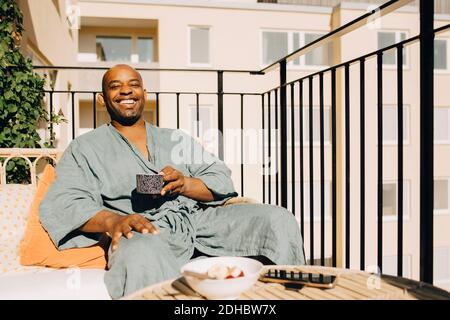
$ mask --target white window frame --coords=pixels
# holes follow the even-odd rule
[[[135,41],[134,47],[135,51],[136,52],[132,53],[132,57],[134,53],[136,61],[132,63],[139,64],[151,64],[155,62],[155,40],[154,36],[150,35],[142,35],[138,34],[134,36],[134,43]],[[152,56],[152,60],[149,62],[140,62],[139,59],[139,49],[138,40],[141,39],[152,39],[152,51],[153,49]]]
[[[213,28],[211,26],[207,25],[188,25],[187,30],[187,48],[188,52],[187,57],[187,66],[192,67],[204,68],[211,67],[213,66],[212,59],[213,55],[212,54],[212,32]],[[209,42],[208,53],[209,59],[209,63],[195,63],[191,62],[191,29],[193,29],[194,28],[204,28],[208,29]]]
[[[154,35],[149,34],[137,33],[123,33],[118,34],[105,32],[95,33],[95,43],[97,43],[97,37],[112,37],[110,38],[119,37],[131,37],[131,51],[130,60],[125,63],[133,65],[149,65],[158,62],[154,60],[156,55],[155,52],[155,39]],[[153,60],[150,62],[139,62],[139,56],[138,39],[140,38],[151,38],[153,41],[153,49],[152,56]],[[100,63],[115,63],[120,61],[97,61],[98,57],[96,53],[82,53],[78,52],[77,57],[77,62],[84,62],[93,63],[91,62]],[[95,58],[95,60],[93,61],[90,60]]]
[[[130,54],[129,59],[128,61],[108,60],[99,60],[98,61],[99,57],[96,50],[96,61],[94,62],[101,63],[125,63],[132,64],[136,63],[134,61],[136,56],[135,47],[135,43],[134,35],[130,34],[117,34],[117,35],[105,33],[101,33],[99,34],[95,34],[95,43],[97,47],[97,39],[100,38],[129,38],[130,42]]]
[[[293,39],[293,34],[295,33],[299,34],[299,48],[303,47],[305,44],[305,34],[318,34],[323,35],[327,34],[327,31],[319,30],[299,30],[277,29],[273,29],[265,28],[260,30],[260,46],[261,50],[260,59],[260,67],[263,68],[267,66],[263,60],[264,53],[263,42],[264,32],[286,33],[288,38],[288,43],[287,54],[294,52]],[[329,67],[329,65],[305,65],[305,54],[298,58],[300,59],[300,65],[294,65],[293,60],[287,63],[287,68],[293,70],[318,70],[325,69]]]
[[[410,144],[410,105],[406,104],[403,105],[403,110],[404,128],[406,128],[406,134],[407,138],[403,137],[403,145],[405,146]],[[384,137],[383,139],[383,146],[397,146],[398,142],[398,139],[394,140],[384,140]],[[397,110],[397,105],[393,104],[383,104],[383,116],[385,113],[386,108],[394,108],[396,112]],[[384,122],[383,124],[383,129],[384,127]]]
[[[447,69],[438,69],[434,68],[434,72],[437,74],[450,74],[450,38],[442,37],[438,37],[434,39],[437,40],[441,40],[446,41],[447,49]]]
[[[381,49],[383,48],[378,48],[378,34],[381,33],[394,33],[395,35],[395,43],[398,43],[402,41],[400,35],[401,33],[405,33],[405,39],[409,39],[409,31],[407,30],[393,29],[382,29],[377,31],[377,50]],[[395,48],[388,51],[383,51],[383,53],[388,52],[392,52],[395,56],[395,60],[396,60],[394,64],[390,64],[382,63],[382,68],[388,70],[396,70],[397,68],[397,61],[396,50]],[[406,63],[403,60],[403,70],[410,70],[410,58],[409,49],[407,45],[406,44],[403,48],[403,52],[405,53]]]
[[[332,134],[331,121],[331,105],[324,105],[324,121],[325,119],[325,114],[329,111],[330,121],[330,136],[328,140],[324,136],[324,148],[328,148],[331,147]],[[304,122],[303,127],[304,132],[303,137],[304,139],[303,144],[303,148],[309,147],[309,136],[306,141],[305,135],[306,131],[305,127],[305,123],[309,124],[309,115],[307,118],[305,115],[305,111],[310,107],[303,106],[303,113],[304,111],[303,118]],[[296,131],[294,139],[294,148],[300,148],[300,141],[297,142],[296,138],[299,138],[300,123],[294,123],[294,124],[298,125],[298,130],[294,130]],[[315,142],[313,138],[313,147],[316,148],[320,147],[320,135]],[[275,109],[275,105],[270,106],[271,110],[271,118],[274,122]],[[268,135],[265,136],[264,145],[267,153],[268,147]],[[277,140],[271,139],[271,144],[272,152],[275,148],[275,141]],[[320,106],[316,105],[313,105],[313,110],[317,110],[317,114],[319,115],[319,110]],[[299,120],[299,114],[295,115],[295,110],[294,112],[294,121]],[[292,141],[287,140],[287,147],[292,147]],[[280,147],[282,138],[278,137],[278,147]],[[287,111],[287,116],[290,121],[290,110]],[[269,130],[266,122],[265,124],[265,130]],[[299,106],[295,104],[294,108],[298,110]],[[271,130],[275,130],[275,125],[271,126]],[[287,132],[288,138],[290,138],[291,133]],[[280,117],[280,111],[277,116]],[[265,117],[267,120],[267,113]],[[280,132],[280,125],[278,129]],[[313,128],[315,127],[313,124]],[[324,130],[325,133],[325,127]]]
[[[207,128],[201,127],[200,134],[200,139],[202,138],[202,134],[203,136],[207,130],[214,129],[214,124],[213,109],[214,105],[212,104],[204,103],[200,103],[199,105],[199,111],[200,121],[202,120],[201,117],[201,112],[200,110],[207,110],[207,116],[209,119],[211,126],[211,128]],[[197,105],[195,104],[190,103],[189,105],[188,103],[189,116],[188,118],[191,125],[197,120],[195,114]],[[192,132],[190,131],[191,129],[196,130],[195,126],[193,127],[189,126],[188,131],[193,137],[196,137],[196,132]]]
[[[447,140],[434,140],[434,145],[449,145],[450,143],[450,131],[447,138]],[[435,106],[435,110],[439,108],[443,109],[447,109],[447,110],[448,123],[450,124],[450,106]],[[433,123],[434,127],[435,129],[435,125]],[[450,44],[450,41],[449,42]]]
[[[330,136],[328,141],[325,136],[324,139],[324,148],[331,147],[332,133],[332,129],[331,124],[332,126],[332,121],[331,106],[329,105],[324,105],[324,121],[325,119],[325,115],[328,111],[329,113],[330,127]],[[309,126],[309,113],[306,117],[305,112],[307,108],[309,111],[309,107],[304,106],[303,111],[303,119],[305,122],[303,125],[304,132],[303,136],[304,140],[303,143],[303,147],[308,147],[310,146],[309,141],[309,136],[307,140],[305,137],[305,124],[306,122]],[[320,147],[320,130],[319,132],[319,136],[317,141],[314,140],[314,131],[313,134],[313,147]],[[314,111],[317,110],[317,114],[320,116],[320,106],[316,105],[313,105],[313,121],[314,119]],[[300,141],[295,143],[295,147],[301,148],[300,147]],[[313,128],[316,127],[313,122]],[[325,132],[325,126],[324,128],[324,134]],[[320,126],[320,123],[317,125]],[[289,146],[292,144],[288,144]],[[309,132],[309,127],[308,130]],[[320,118],[319,119],[320,122]]]
[[[446,180],[447,182],[448,188],[447,186],[448,200],[448,208],[444,209],[433,209],[433,212],[435,216],[450,215],[450,177],[440,177],[436,176],[433,181],[438,180]]]
[[[410,216],[411,207],[410,206],[410,199],[411,181],[408,179],[404,179],[403,182],[403,191],[405,195],[404,197],[403,206],[403,221],[409,221],[411,217]],[[383,215],[383,222],[394,222],[398,221],[398,197],[396,197],[396,214],[392,216],[387,216]],[[396,180],[384,180],[382,185],[386,184],[390,184],[394,183],[396,186],[396,194],[398,194],[398,181]],[[378,220],[378,214],[377,216],[377,222]]]

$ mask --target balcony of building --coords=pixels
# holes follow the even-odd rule
[[[87,69],[78,68],[80,90],[56,92],[48,91],[49,95],[72,94],[66,114],[69,119],[69,140],[108,121],[106,110],[95,102],[95,97],[101,89],[99,80],[106,68],[120,61],[139,68],[149,89],[146,120],[161,126],[184,129],[200,140],[231,167],[236,188],[240,195],[254,198],[261,202],[284,206],[294,214],[300,226],[309,263],[364,269],[375,267],[379,271],[432,282],[434,273],[441,280],[450,257],[450,244],[445,229],[450,222],[450,183],[446,159],[439,154],[448,155],[450,104],[446,88],[448,82],[449,56],[449,24],[434,25],[429,13],[421,12],[422,25],[417,25],[412,33],[402,32],[401,19],[397,19],[398,28],[387,30],[361,29],[376,15],[386,16],[411,1],[390,1],[375,10],[362,14],[355,10],[348,14],[348,22],[330,32],[311,35],[304,33],[266,30],[261,36],[266,46],[280,49],[263,51],[263,68],[253,70],[222,70],[205,67],[201,70],[184,69],[162,70],[158,64],[158,21],[133,20],[133,28],[126,30],[123,19],[84,17],[79,34],[79,64]],[[158,80],[163,72],[171,72],[172,85],[161,91]],[[352,33],[367,44],[351,51],[352,40],[346,36]],[[143,52],[152,52],[150,62],[140,62]],[[212,139],[204,134],[209,129],[215,129]],[[300,73],[293,72],[300,64],[303,68]],[[126,48],[122,51],[115,51],[110,48]],[[233,82],[238,74],[241,82]],[[304,68],[308,63],[315,68]],[[434,119],[426,116],[434,113]]]

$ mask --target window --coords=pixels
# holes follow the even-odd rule
[[[322,33],[303,32],[291,31],[262,31],[262,62],[264,66],[272,63],[292,52],[323,36]],[[331,46],[328,45],[317,48],[303,56],[298,58],[293,61],[288,63],[288,66],[313,67],[324,66],[329,65],[330,50]]]
[[[211,129],[212,123],[212,105],[199,105],[199,123],[197,123],[197,110],[196,105],[189,105],[190,117],[190,130],[191,136],[196,137],[197,135],[197,125],[198,125],[199,132],[201,138],[205,132]]]
[[[397,144],[398,140],[397,134],[398,132],[398,106],[384,106],[383,111],[383,142],[386,144]],[[403,105],[403,143],[408,143],[409,138],[408,135],[408,123],[409,116],[408,112],[410,107],[404,106]]]
[[[78,61],[83,62],[105,61],[135,63],[150,63],[154,61],[154,43],[152,37],[139,37],[135,35],[128,36],[96,36],[96,53],[78,53]]]
[[[394,256],[383,256],[383,274],[392,275],[396,276],[397,274],[397,257],[396,255]],[[403,258],[403,266],[402,271],[403,275],[402,276],[406,278],[411,278],[411,255],[404,255]]]
[[[149,63],[153,61],[153,39],[148,37],[138,37],[138,56],[139,62],[144,63]]]
[[[450,131],[449,127],[450,123],[450,108],[446,107],[438,107],[434,109],[434,142],[438,144],[450,144]]]
[[[313,51],[309,52],[305,55],[305,65],[311,66],[315,66],[328,65],[328,53],[329,45],[325,45],[315,49]],[[304,45],[306,45],[318,39],[323,36],[323,34],[305,33],[304,36],[305,38]]]
[[[406,32],[394,31],[383,31],[378,33],[378,49],[381,49],[399,42],[406,40]],[[397,54],[394,48],[393,50],[385,51],[383,53],[383,65],[396,65],[397,61]],[[407,57],[406,53],[407,49],[404,47],[403,54],[403,65],[406,66],[407,64]]]
[[[314,145],[320,145],[320,108],[317,106],[313,106],[313,141]],[[324,106],[324,141],[325,145],[330,143],[331,139],[331,108],[328,106]],[[303,107],[303,143],[305,147],[309,144],[309,107]],[[294,132],[295,146],[299,148],[300,144],[299,106],[294,106]],[[287,143],[290,147],[292,142],[291,136],[292,134],[291,115],[291,107],[287,106]],[[274,129],[275,111],[275,107],[271,107],[271,120],[272,122],[271,129]],[[273,147],[274,145],[274,136],[271,136]],[[265,144],[267,147],[268,141],[266,138]],[[267,122],[266,124],[266,129],[268,129]],[[280,112],[278,112],[278,117],[280,116]],[[266,114],[266,122],[268,119]]]
[[[388,182],[383,184],[383,218],[389,220],[393,220],[397,219],[398,213],[398,204],[397,200],[398,198],[397,194],[398,190],[397,182]],[[403,181],[403,215],[404,219],[407,219],[409,215],[409,204],[408,200],[409,190],[409,181]]]
[[[447,39],[435,39],[434,42],[434,66],[435,70],[449,70],[449,66],[448,64],[450,51],[449,49],[449,45],[450,41]]]
[[[208,27],[190,27],[189,33],[190,37],[190,57],[189,62],[192,64],[201,64],[206,65],[210,64],[210,30]]]
[[[282,57],[287,55],[288,51],[288,33],[284,32],[263,32],[263,64],[267,65],[272,63],[276,61]]]
[[[132,42],[131,37],[102,36],[97,36],[96,41],[97,61],[104,61],[127,62],[131,62]]]
[[[440,178],[434,180],[434,209],[435,213],[443,212],[447,212],[450,210],[449,205],[449,179],[447,178]]]
[[[313,145],[320,145],[320,108],[317,106],[313,106]],[[331,140],[331,108],[328,106],[324,106],[324,145],[330,144]],[[303,146],[309,146],[309,107],[303,106]],[[300,143],[299,106],[294,106],[294,133],[295,147],[300,147]],[[291,107],[287,105],[287,144],[290,148],[292,144],[291,137],[292,133],[291,118]],[[270,110],[271,114],[271,145],[274,149],[276,140],[275,131],[275,108],[273,105]],[[266,118],[265,129],[269,130],[267,109],[265,117]],[[265,146],[268,147],[268,133],[265,140]],[[280,112],[278,109],[278,122],[280,118]],[[278,135],[278,141],[280,146],[280,138]],[[279,126],[277,130],[281,130]]]
[[[320,107],[313,107],[313,144],[320,144]],[[324,143],[330,143],[331,139],[331,108],[327,106],[324,106]],[[309,108],[304,107],[303,116],[303,129],[304,145],[309,143]]]
[[[434,249],[434,253],[433,276],[435,282],[450,282],[450,247],[440,247]]]

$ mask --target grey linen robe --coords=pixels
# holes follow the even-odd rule
[[[177,276],[181,266],[193,256],[194,248],[210,256],[252,256],[263,255],[278,264],[305,264],[302,241],[298,226],[292,214],[281,207],[259,204],[240,204],[221,206],[225,201],[237,195],[234,189],[229,168],[220,160],[204,150],[200,144],[182,131],[156,127],[146,122],[147,142],[150,159],[145,159],[138,149],[123,136],[110,124],[102,126],[73,140],[65,151],[56,168],[56,177],[40,207],[40,220],[58,249],[92,246],[98,242],[100,234],[82,232],[78,229],[101,210],[108,210],[123,215],[139,213],[148,219],[160,229],[160,235],[134,233],[131,239],[120,238],[117,250],[109,252],[108,267],[104,281],[112,298],[119,298],[151,284]],[[199,202],[183,196],[166,196],[155,200],[136,192],[136,173],[158,173],[168,164],[186,175],[201,179],[214,195],[214,200],[210,202]]]

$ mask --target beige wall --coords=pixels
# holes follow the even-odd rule
[[[83,23],[79,35],[79,53],[95,53],[95,34],[148,34],[155,37],[157,62],[134,67],[189,68],[188,55],[189,45],[188,26],[210,26],[211,64],[208,69],[240,69],[253,70],[262,68],[262,30],[328,31],[363,14],[361,7],[344,5],[339,9],[323,8],[292,6],[290,11],[287,6],[261,5],[258,9],[248,1],[241,6],[187,5],[134,4],[91,0],[80,2]],[[419,214],[418,210],[419,188],[419,131],[419,58],[418,43],[408,46],[408,64],[404,72],[404,103],[409,106],[408,112],[409,142],[404,149],[404,176],[409,182],[409,219],[404,222],[404,255],[411,255],[412,277],[419,278]],[[369,59],[366,64],[366,266],[376,265],[377,145],[376,111],[376,67],[374,59]],[[359,115],[359,66],[351,66],[351,117],[351,268],[359,268]],[[217,92],[217,75],[213,73],[173,72],[143,72],[145,85],[150,91]],[[333,63],[339,63],[377,49],[377,30],[364,27],[335,42]],[[60,28],[57,40],[64,44],[54,49],[56,41],[50,43],[48,35],[37,39],[40,49],[51,63],[69,65],[75,64],[78,36],[72,37],[68,31]],[[224,75],[224,88],[226,92],[262,92],[277,85],[279,74],[277,70],[263,76],[228,73]],[[337,117],[338,139],[338,190],[345,190],[344,152],[343,73],[338,72],[337,94],[338,104]],[[410,8],[381,18],[381,30],[406,30],[408,37],[418,34],[418,12]],[[261,200],[261,165],[255,164],[245,166],[245,195]],[[240,128],[240,96],[228,96],[224,97],[224,129]],[[245,97],[244,121],[247,128],[261,128],[261,97]],[[160,126],[176,127],[176,103],[174,95],[160,95]],[[102,71],[76,71],[79,80],[74,83],[74,90],[99,90]],[[396,104],[396,70],[383,69],[384,104]],[[196,104],[195,95],[180,95],[180,127],[189,130],[193,120],[189,111]],[[383,164],[385,181],[396,181],[396,147],[385,146]],[[385,221],[383,255],[396,255],[396,221]],[[450,246],[450,241],[446,229],[450,221],[450,215],[436,216],[435,246]],[[44,25],[34,27],[40,35],[55,29],[58,19],[54,14],[54,22],[47,23],[42,15],[55,9],[49,0],[47,11],[33,4],[33,16]],[[88,125],[93,120],[88,94],[78,96],[82,101],[76,123],[82,131],[89,130]],[[450,176],[447,162],[450,145],[436,146],[435,176]],[[450,96],[445,92],[450,74],[436,74],[436,106],[450,106]],[[233,172],[232,176],[236,189],[240,191],[240,164],[231,162],[231,158],[240,159],[239,142],[229,144],[234,150],[226,150],[226,160]],[[338,193],[338,253],[344,252],[345,208],[344,193]],[[210,121],[214,128],[217,120],[217,97],[213,95],[200,95],[200,105],[210,109]],[[331,180],[331,161],[330,146],[325,147],[325,180]],[[288,80],[293,80],[317,70],[288,69]],[[315,223],[315,257],[319,257],[320,239],[320,223]],[[328,73],[324,78],[325,88],[325,105],[330,105],[330,78]],[[314,147],[314,178],[319,179],[319,149]],[[305,179],[309,179],[309,155],[305,153],[304,165]],[[309,223],[305,227],[305,252],[309,254]],[[449,17],[441,16],[435,21],[437,26],[448,24]],[[113,63],[100,62],[88,63],[83,61],[84,66],[109,66]],[[246,157],[252,156],[251,141],[245,143]],[[308,83],[304,82],[304,105],[308,102]],[[327,256],[331,255],[331,242],[328,237],[326,245]],[[318,105],[318,92],[314,91],[314,105]],[[328,219],[326,226],[328,235],[332,226]],[[225,143],[232,141],[233,136],[225,136]],[[342,265],[343,255],[339,255],[337,264]],[[318,89],[318,80],[314,78],[314,87]],[[300,174],[297,168],[295,180],[299,180]],[[287,161],[290,167],[290,149]],[[126,29],[127,24],[135,26]],[[448,33],[440,36],[450,37]]]
[[[32,49],[35,64],[72,66],[76,64],[76,57],[78,50],[78,31],[75,29],[70,29],[66,21],[66,8],[65,1],[61,0],[44,0],[40,1],[30,0],[19,0],[18,2],[24,16],[24,26],[25,30],[22,45],[24,53],[28,55]],[[78,83],[77,72],[67,71],[58,71],[54,89],[57,90],[66,90],[76,87]],[[70,109],[70,95],[66,94],[55,94],[53,106],[55,112],[62,110],[67,119],[71,120]],[[59,126],[55,126],[55,129],[58,147],[66,147],[71,138],[71,129],[66,123]],[[42,127],[41,136],[49,136],[49,131]],[[72,1],[74,5],[78,1]],[[49,89],[48,81],[46,88]],[[47,95],[47,100],[49,103],[49,98]]]

